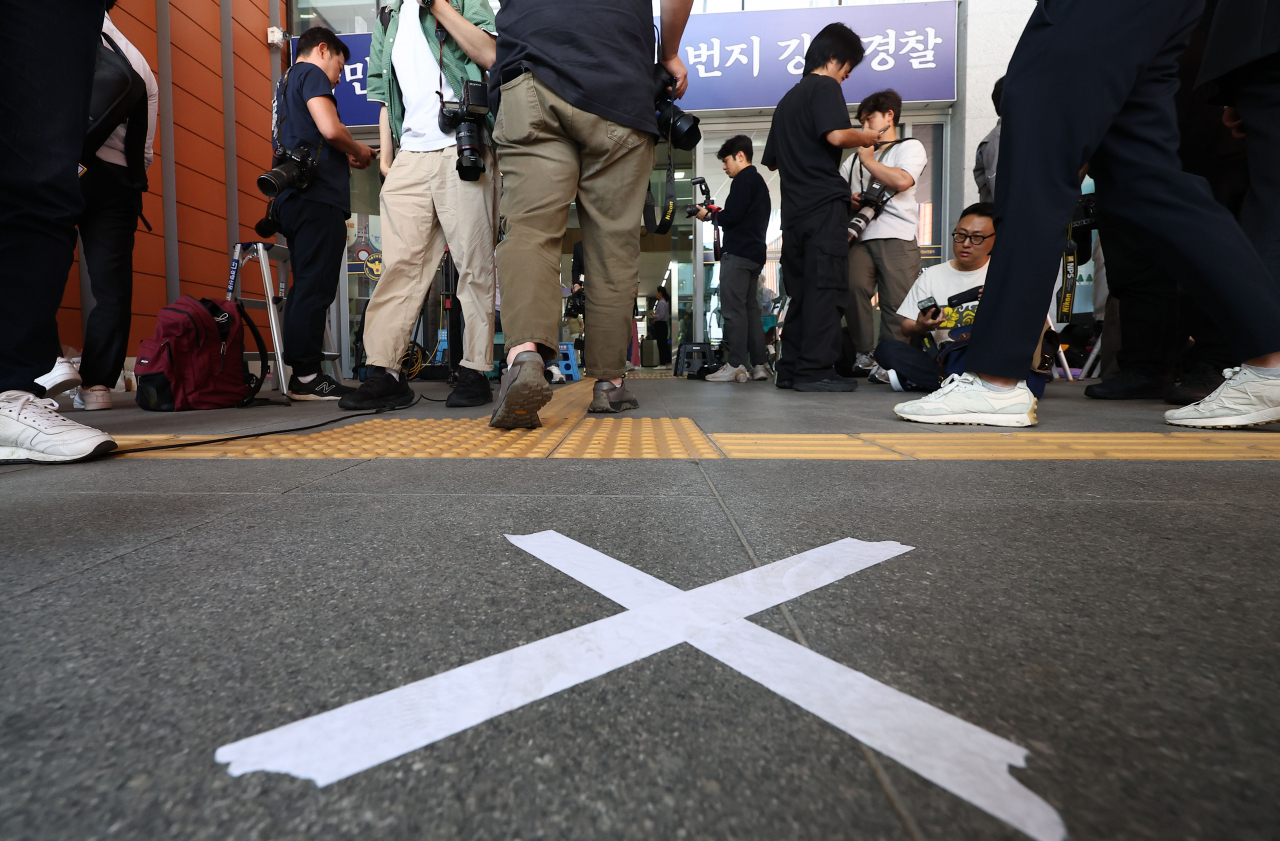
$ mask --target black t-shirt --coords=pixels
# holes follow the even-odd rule
[[[657,135],[654,101],[655,34],[651,0],[503,0],[495,20],[498,32],[496,60],[491,71],[491,100],[497,101],[505,69],[521,63],[570,104],[608,120]]]
[[[304,145],[313,152],[324,140],[306,105],[311,98],[321,96],[333,99],[333,85],[319,66],[306,62],[299,62],[290,69],[286,85],[282,85],[277,104],[279,140],[286,148],[296,148]],[[326,142],[319,158],[316,177],[305,191],[290,189],[280,192],[280,201],[296,194],[311,201],[334,205],[350,216],[350,173],[347,157]]]
[[[834,199],[850,199],[849,185],[841,177],[839,171],[841,149],[828,143],[824,138],[828,132],[852,127],[841,86],[832,77],[809,73],[785,95],[776,108],[762,160],[763,165],[777,168],[781,174],[781,220],[784,227],[792,226],[801,218],[818,210]]]

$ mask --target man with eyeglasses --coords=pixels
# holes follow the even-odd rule
[[[890,383],[895,391],[934,391],[939,387],[941,378],[937,357],[941,348],[952,341],[952,328],[971,326],[978,307],[977,299],[952,307],[946,303],[951,296],[984,286],[991,252],[995,242],[994,207],[991,203],[977,203],[965,209],[952,235],[954,259],[927,268],[910,288],[897,312],[905,342],[887,336],[874,350],[876,368],[871,371],[870,382]]]

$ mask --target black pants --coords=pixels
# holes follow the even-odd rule
[[[0,0],[0,54],[5,56],[7,78],[0,91],[0,145],[6,158],[0,168],[0,323],[0,391],[19,390],[44,395],[34,378],[48,373],[61,353],[56,317],[73,259],[76,239],[75,220],[85,207],[76,172],[88,120],[89,98],[103,18],[103,4],[82,0]],[[33,33],[46,32],[55,21],[56,37],[36,37]]]
[[[127,353],[131,322],[134,241],[138,218],[142,207],[142,192],[127,185],[127,168],[97,160],[80,179],[86,208],[77,221],[95,305],[87,320],[80,372],[84,387],[99,385],[114,387],[119,379]]]
[[[1250,186],[1240,211],[1240,224],[1260,254],[1273,279],[1280,285],[1280,56],[1275,55],[1249,65],[1233,74],[1238,80],[1231,93],[1245,127],[1244,145],[1248,163]]]
[[[671,349],[669,331],[669,321],[663,321],[655,320],[653,323],[653,337],[657,343],[659,359],[659,365],[665,365],[670,364],[671,360]]]
[[[885,339],[876,346],[873,355],[876,362],[884,369],[895,371],[900,384],[907,390],[931,392],[937,390],[940,384],[938,363],[924,351],[907,343],[891,339]]]
[[[335,299],[346,250],[346,214],[336,206],[307,200],[294,193],[276,208],[289,247],[292,270],[292,284],[286,299],[283,321],[283,360],[298,377],[319,373],[322,369],[324,328],[328,309]]]
[[[1079,168],[1089,161],[1100,201],[1110,214],[1140,228],[1158,243],[1153,259],[1185,266],[1192,293],[1222,329],[1237,337],[1248,358],[1280,350],[1280,289],[1273,284],[1258,254],[1226,208],[1216,203],[1204,179],[1183,172],[1177,153],[1179,142],[1173,97],[1178,84],[1177,60],[1202,10],[1204,0],[1075,0],[1038,4],[1011,59],[1002,95],[1002,132],[996,198],[999,241],[993,255],[967,361],[968,371],[1015,378],[1024,377],[1043,324],[1065,238],[1065,228],[1079,194]],[[1063,91],[1088,91],[1064,105]]]
[[[791,296],[782,333],[783,356],[777,367],[779,380],[790,380],[795,383],[812,382],[836,377],[834,365],[839,358],[841,349],[841,318],[848,299],[848,254],[847,224],[850,214],[850,203],[836,199],[817,213],[791,222],[783,231],[782,266],[787,291]]]
[[[761,314],[758,279],[762,266],[744,258],[728,253],[722,255],[719,285],[722,317],[724,321],[724,344],[727,350],[726,360],[729,365],[750,367],[767,363]]]
[[[1160,247],[1139,228],[1123,220],[1104,218],[1098,223],[1105,263],[1109,293],[1118,300],[1122,335],[1116,361],[1122,371],[1160,378],[1168,375],[1187,337],[1180,319],[1178,287],[1174,277],[1150,255]]]

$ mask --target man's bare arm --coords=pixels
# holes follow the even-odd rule
[[[476,64],[486,71],[490,69],[496,59],[496,38],[492,35],[470,22],[446,0],[432,4],[431,12],[435,14],[440,23],[463,50]]]
[[[307,101],[308,110],[320,133],[328,143],[342,153],[347,154],[366,165],[372,160],[373,152],[367,145],[354,139],[347,128],[340,120],[334,100],[327,96],[315,96]]]
[[[847,128],[828,132],[825,136],[826,141],[830,144],[839,148],[851,148],[867,146],[873,146],[878,138],[877,133],[859,128]]]
[[[688,81],[687,69],[679,55],[680,43],[694,0],[661,0],[661,49],[660,62],[676,81],[672,93],[673,98],[681,98],[687,89]]]

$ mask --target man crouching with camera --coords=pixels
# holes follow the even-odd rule
[[[495,25],[489,0],[391,0],[374,29],[370,57],[368,100],[383,103],[380,121],[380,167],[385,179],[380,195],[383,270],[365,312],[364,343],[371,372],[359,389],[339,402],[342,409],[363,410],[406,406],[416,398],[399,367],[446,246],[458,270],[457,296],[465,323],[460,379],[445,403],[450,407],[475,407],[493,401],[486,373],[493,368],[497,171],[494,153],[487,141],[491,129],[485,75],[495,58]]]
[[[320,26],[306,31],[298,40],[296,61],[277,86],[274,107],[273,132],[277,167],[258,179],[263,192],[275,196],[270,215],[287,238],[293,277],[283,316],[283,361],[292,368],[286,394],[295,400],[336,400],[354,390],[321,373],[325,316],[336,294],[346,252],[346,221],[350,215],[350,165],[362,170],[372,162],[374,153],[368,145],[355,140],[340,119],[333,93],[350,51],[333,32]]]
[[[655,104],[655,42],[651,0],[507,0],[499,11],[498,57],[490,92],[500,94],[495,135],[502,161],[504,184],[501,206],[506,235],[497,250],[508,364],[490,426],[501,428],[537,428],[539,411],[552,397],[543,373],[547,362],[557,358],[561,309],[561,250],[571,204],[576,198],[584,245],[587,330],[584,348],[586,374],[596,379],[590,411],[615,412],[639,407],[623,382],[640,261],[640,227],[659,128]],[[670,97],[679,98],[687,86],[687,73],[677,51],[693,0],[661,0],[661,65],[670,75]]]

